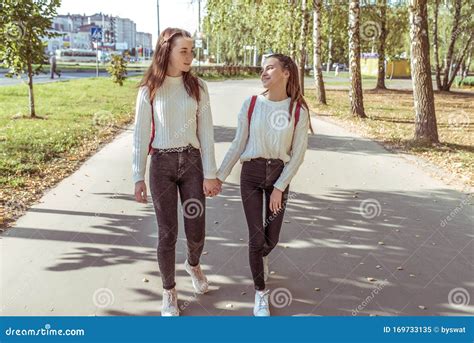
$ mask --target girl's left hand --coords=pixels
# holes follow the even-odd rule
[[[275,214],[282,209],[282,198],[283,192],[276,188],[274,188],[270,197],[270,201],[269,206],[271,211]]]
[[[221,192],[222,182],[218,179],[204,179],[203,186],[203,192],[205,196],[209,196],[211,197],[215,196]]]

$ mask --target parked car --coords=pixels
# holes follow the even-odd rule
[[[338,69],[338,71],[347,71],[348,69],[346,64],[340,63],[333,63],[332,66],[331,70],[336,70],[337,67]]]

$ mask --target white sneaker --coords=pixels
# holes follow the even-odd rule
[[[164,289],[163,292],[162,308],[161,315],[164,316],[179,316],[179,312],[177,300],[177,295],[176,288],[169,290]]]
[[[203,294],[207,292],[208,290],[208,285],[209,287],[208,281],[201,268],[199,264],[198,265],[193,267],[189,263],[187,259],[185,262],[185,269],[191,277],[192,279],[192,283],[195,290],[197,294]]]
[[[264,276],[264,278],[265,283],[268,279],[269,275],[269,262],[268,255],[263,257]]]
[[[270,316],[269,303],[269,290],[265,290],[267,291],[256,291],[255,297],[255,301],[254,310],[253,309],[254,316]]]

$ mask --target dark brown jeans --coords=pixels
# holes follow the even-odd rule
[[[274,215],[270,210],[269,205],[270,196],[274,188],[273,185],[279,177],[284,167],[283,161],[276,159],[268,159],[258,158],[243,163],[241,174],[241,194],[243,206],[248,226],[249,236],[249,261],[256,291],[265,289],[263,262],[263,256],[267,256],[278,243],[288,197],[289,185],[285,190],[283,194],[282,205],[282,209]]]
[[[205,239],[205,197],[203,193],[203,170],[200,150],[194,148],[188,151],[163,153],[155,151],[151,157],[150,172],[150,189],[158,224],[158,237],[157,256],[164,289],[171,289],[175,287],[175,249],[178,233],[178,215],[177,211],[178,199],[178,191],[183,210],[184,224],[188,252],[187,256],[190,266],[198,265],[203,250]]]

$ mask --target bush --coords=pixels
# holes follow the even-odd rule
[[[123,86],[123,81],[125,80],[127,73],[127,63],[124,58],[120,55],[113,55],[110,63],[107,68],[107,70],[111,76],[112,79],[114,83],[118,83],[121,86]]]

